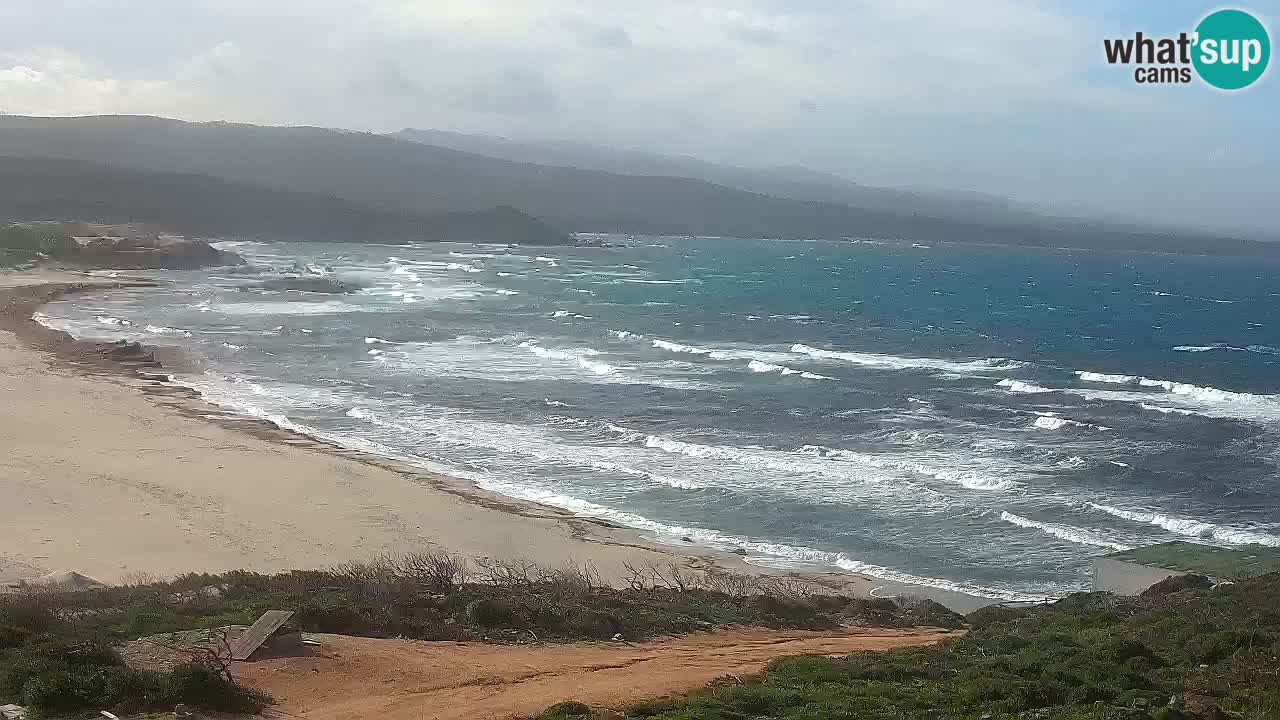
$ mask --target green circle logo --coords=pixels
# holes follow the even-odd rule
[[[1270,41],[1266,29],[1258,19],[1246,12],[1234,9],[1227,9],[1214,12],[1203,19],[1196,28],[1197,40],[1192,60],[1197,72],[1206,83],[1222,90],[1237,90],[1249,86],[1262,76],[1268,64],[1270,53]]]

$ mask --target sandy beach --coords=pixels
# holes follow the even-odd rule
[[[583,538],[584,530],[552,515],[534,517],[486,507],[432,487],[430,483],[355,459],[262,438],[191,415],[190,399],[140,391],[142,381],[106,372],[87,373],[59,360],[53,352],[34,348],[10,330],[0,330],[0,394],[4,410],[0,423],[0,496],[5,498],[0,527],[0,577],[29,577],[69,569],[109,583],[139,575],[168,576],[190,571],[215,571],[241,568],[262,571],[320,567],[391,551],[438,548],[466,555],[526,559],[553,565],[569,561],[591,561],[607,576],[627,562],[639,564],[670,561],[664,553],[612,541],[604,530],[592,543]],[[0,289],[43,282],[84,283],[84,276],[4,276]]]
[[[696,568],[715,564],[741,571],[763,572],[724,552],[651,545],[636,532],[609,526],[552,509],[491,496],[444,478],[326,446],[258,422],[230,417],[186,391],[86,360],[81,344],[30,321],[31,311],[69,286],[89,290],[118,282],[69,273],[0,273],[0,366],[5,370],[0,379],[0,497],[5,498],[0,526],[0,580],[26,579],[71,569],[107,583],[192,572],[243,569],[266,571],[324,567],[385,553],[438,548],[466,556],[529,560],[542,564],[591,563],[606,581],[619,581],[628,565],[639,566],[677,562]],[[976,598],[904,586],[852,574],[834,573],[814,576],[846,593],[924,594],[962,608],[985,604]]]

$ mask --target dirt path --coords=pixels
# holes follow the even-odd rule
[[[358,719],[403,720],[464,718],[477,720],[535,714],[551,704],[569,699],[609,707],[690,690],[723,675],[755,673],[774,657],[804,654],[838,654],[936,643],[954,634],[934,631],[852,630],[840,634],[787,631],[744,630],[725,633],[702,634],[635,645],[614,643],[523,647],[479,644],[318,636],[323,643],[312,656],[268,659],[240,665],[237,673],[245,683],[272,693],[282,714],[330,720]]]

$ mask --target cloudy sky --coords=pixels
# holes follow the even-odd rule
[[[1280,79],[1273,70],[1249,91],[1227,94],[1201,86],[1136,86],[1130,71],[1103,63],[1102,38],[1187,31],[1219,3],[988,0],[15,0],[0,2],[0,110],[17,114],[153,114],[186,119],[317,125],[380,131],[416,127],[583,141],[682,154],[745,165],[802,164],[870,184],[983,190],[1061,208],[1088,208],[1185,224],[1280,227]],[[1274,40],[1280,0],[1242,4],[1268,22]]]

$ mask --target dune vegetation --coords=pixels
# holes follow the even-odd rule
[[[796,657],[777,660],[755,678],[726,678],[686,697],[638,704],[619,710],[594,710],[571,701],[548,708],[541,720],[587,716],[655,720],[746,720],[750,718],[897,720],[916,718],[995,720],[1010,718],[1042,718],[1046,720],[1271,720],[1280,717],[1280,574],[1274,574],[1211,589],[1206,583],[1174,578],[1133,599],[1102,593],[1078,593],[1051,604],[1025,608],[989,607],[968,615],[969,633],[941,645],[841,657]]]

